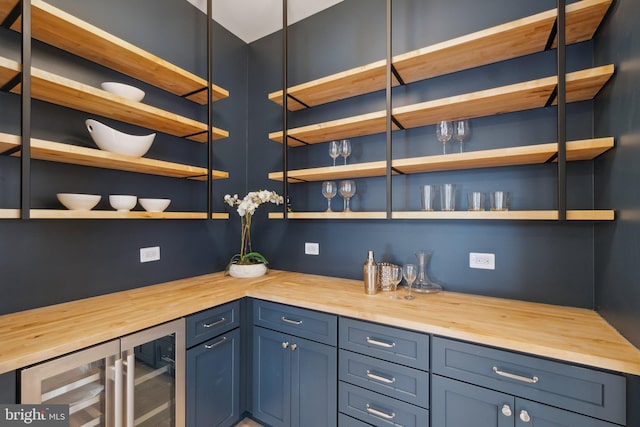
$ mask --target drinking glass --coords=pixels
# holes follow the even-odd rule
[[[403,270],[401,266],[397,265],[393,265],[392,267],[391,274],[391,279],[394,290],[394,294],[391,297],[391,299],[401,299],[397,294],[397,288],[398,284],[402,281],[403,275]]]
[[[355,181],[351,180],[344,180],[340,181],[339,188],[339,194],[343,197],[344,201],[344,212],[351,212],[349,204],[351,198],[355,195],[356,191],[356,186]]]
[[[331,141],[329,145],[329,154],[330,156],[333,160],[333,166],[335,166],[336,160],[340,155],[340,151],[341,151],[340,145],[338,141]]]
[[[467,192],[468,210],[471,211],[485,211],[485,194],[482,192]]]
[[[337,186],[335,182],[333,181],[326,181],[322,183],[322,192],[323,196],[327,199],[328,205],[326,212],[333,212],[331,208],[331,199],[336,195],[337,191]]]
[[[436,134],[437,138],[443,145],[443,154],[446,154],[446,143],[452,139],[453,133],[453,125],[451,121],[440,121],[436,126]]]
[[[442,184],[440,195],[441,195],[441,211],[455,211],[456,188],[456,184]]]
[[[434,211],[434,205],[436,190],[436,185],[422,185],[421,188],[421,209],[424,211]]]
[[[344,139],[340,141],[340,155],[345,158],[344,159],[344,163],[346,166],[347,162],[347,158],[351,153],[351,147],[350,140],[348,139]]]
[[[407,283],[409,292],[407,295],[403,297],[408,300],[416,299],[411,293],[412,286],[417,276],[417,266],[414,264],[405,264],[403,267],[403,274],[404,278]]]
[[[470,129],[468,120],[457,120],[454,125],[454,134],[455,138],[460,144],[460,152],[463,153],[463,144],[465,140],[469,139],[470,135]]]
[[[503,191],[494,191],[490,193],[491,211],[507,211],[509,204],[509,192]]]

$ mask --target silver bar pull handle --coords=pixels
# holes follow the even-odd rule
[[[539,380],[538,376],[528,377],[522,376],[503,371],[494,366],[492,369],[494,373],[500,376],[512,379],[530,384],[534,384],[538,382]]]
[[[283,316],[282,315],[281,319],[283,322],[295,325],[300,325],[304,322],[301,320],[292,320],[287,318]]]
[[[127,356],[126,361],[126,427],[135,427],[134,421],[135,395],[135,356],[132,350]]]
[[[216,326],[225,322],[227,320],[223,317],[218,320],[214,322],[206,324],[203,325],[204,328],[210,328]]]
[[[380,375],[375,373],[370,370],[367,370],[366,373],[367,377],[371,379],[375,380],[389,384],[395,383],[396,379],[395,377],[388,377]]]
[[[367,412],[373,415],[389,420],[393,419],[396,416],[395,412],[390,413],[390,414],[374,407],[369,404],[366,404],[366,408]]]
[[[227,337],[226,336],[224,337],[218,341],[212,344],[206,344],[205,347],[207,349],[212,349],[226,342],[227,341]]]
[[[123,364],[122,359],[116,359],[114,367],[114,390],[114,423],[115,427],[123,427]]]
[[[386,348],[394,348],[396,344],[394,343],[396,342],[390,342],[376,339],[368,337],[366,337],[366,339],[367,343],[381,347]]]

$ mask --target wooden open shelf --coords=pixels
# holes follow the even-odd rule
[[[544,107],[549,103],[556,103],[553,98],[557,84],[557,76],[544,78],[466,94],[394,108],[391,115],[406,129],[434,124],[442,120],[467,119]],[[289,146],[298,146],[323,142],[336,139],[350,138],[386,132],[386,113],[385,110],[297,128],[288,130]],[[614,73],[614,65],[607,65],[569,73],[566,77],[566,98],[568,103],[592,99],[601,89]],[[283,131],[269,133],[269,138],[277,142],[282,142]]]
[[[68,79],[36,68],[32,68],[31,89],[32,97],[40,100],[90,113],[96,114],[180,137],[184,137],[197,142],[206,142],[208,138],[207,133],[207,124],[153,107],[139,102],[133,101],[97,88]],[[0,56],[0,87],[5,85],[20,73],[21,65],[15,61]],[[213,139],[219,139],[228,137],[228,131],[213,127]],[[20,93],[21,86],[17,85],[10,92]]]
[[[31,219],[207,219],[207,212],[156,212],[136,211],[124,212],[95,210],[89,211],[79,211],[52,209],[31,209],[30,214]],[[229,213],[212,213],[212,219],[229,219]]]
[[[194,180],[203,181],[207,179],[207,168],[186,165],[153,159],[133,157],[96,149],[32,138],[31,143],[31,157],[34,159],[124,171],[179,178],[186,178]],[[20,136],[0,133],[0,154],[8,150],[20,147]],[[213,179],[225,179],[229,177],[229,172],[213,170],[212,175]],[[12,154],[17,157],[20,152],[18,151]]]
[[[522,56],[546,50],[557,16],[557,9],[552,9],[544,12],[393,57],[392,62],[397,72],[406,84],[434,77]],[[299,100],[309,106],[313,106],[385,89],[386,85],[386,60],[380,60],[373,63],[335,74],[289,88],[288,110],[295,111],[306,107]],[[566,44],[572,44],[591,39],[609,8],[612,0],[584,0],[566,6]],[[283,91],[270,93],[269,99],[282,105]]]
[[[391,165],[395,173],[411,174],[416,173],[521,165],[546,163],[554,160],[557,154],[557,143],[543,144],[439,155],[394,160]],[[357,164],[323,167],[288,171],[288,181],[292,183],[382,176],[386,175],[386,161],[377,161]],[[591,160],[615,146],[613,137],[567,142],[567,161]],[[273,172],[268,175],[269,179],[282,182],[283,172]]]
[[[530,211],[483,211],[479,212],[461,211],[446,212],[438,211],[397,211],[392,213],[392,219],[405,220],[415,219],[428,220],[558,220],[559,215],[557,210],[532,210]],[[349,213],[341,212],[288,212],[288,219],[386,219],[386,212],[353,212]],[[616,213],[612,210],[568,210],[567,215],[567,220],[576,221],[613,221]],[[269,214],[269,219],[284,219],[283,213],[275,212]]]
[[[20,210],[18,209],[0,209],[0,219],[16,219],[20,218]]]
[[[181,96],[203,105],[207,104],[207,80],[193,74],[71,15],[40,0],[32,0],[32,36],[44,42],[158,87],[176,95]],[[0,22],[2,22],[20,2],[15,0],[0,0]],[[229,97],[229,91],[212,84],[214,101]],[[21,31],[21,21],[19,18],[10,28],[16,31]]]

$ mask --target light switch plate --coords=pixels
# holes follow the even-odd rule
[[[157,246],[152,247],[140,248],[140,262],[142,263],[160,260],[160,248],[161,247]]]
[[[469,255],[469,267],[475,269],[482,269],[495,270],[495,254],[491,253],[475,253],[471,252]]]
[[[312,243],[306,242],[305,245],[305,254],[308,255],[319,255],[319,243]]]

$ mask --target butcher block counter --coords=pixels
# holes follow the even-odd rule
[[[632,345],[594,311],[535,303],[446,292],[425,295],[417,294],[415,300],[391,300],[388,292],[365,296],[362,281],[271,270],[267,275],[254,279],[236,279],[216,273],[0,316],[0,374],[84,348],[247,296],[463,340],[640,376],[640,350]]]

